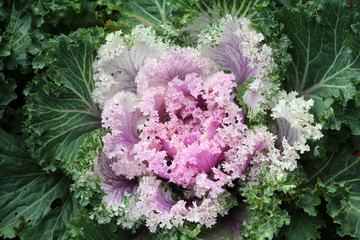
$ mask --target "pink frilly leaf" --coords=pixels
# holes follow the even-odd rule
[[[138,184],[138,180],[128,180],[123,176],[119,176],[114,173],[110,167],[110,166],[114,161],[114,159],[107,158],[105,154],[102,154],[95,166],[95,175],[101,177],[101,181],[100,183],[101,189],[107,194],[103,198],[103,202],[108,208],[115,209],[123,203],[124,194],[128,194],[129,196],[136,197],[136,195]]]
[[[245,83],[250,77],[255,77],[256,73],[256,67],[249,67],[250,60],[243,55],[241,40],[238,36],[234,34],[240,27],[239,22],[235,21],[228,21],[222,30],[222,37],[217,41],[217,45],[213,47],[208,45],[200,49],[203,55],[210,58],[216,62],[223,70],[230,70],[236,77],[235,81],[239,85]]]
[[[118,155],[122,155],[124,151],[131,150],[134,144],[138,143],[140,139],[138,135],[138,126],[142,124],[145,120],[145,118],[138,108],[138,100],[137,96],[133,93],[129,92],[119,92],[106,102],[102,113],[102,117],[103,127],[111,130],[111,133],[107,134],[103,139],[105,144],[104,148],[104,152],[110,157],[115,157]]]
[[[167,86],[169,82],[175,78],[180,78],[178,79],[184,80],[187,74],[193,73],[199,75],[206,75],[214,72],[217,70],[217,66],[214,62],[207,58],[201,57],[199,52],[192,48],[175,48],[166,52],[157,60],[153,59],[149,59],[144,67],[140,69],[138,76],[136,77],[136,81],[140,95],[143,95],[143,92],[152,87]]]

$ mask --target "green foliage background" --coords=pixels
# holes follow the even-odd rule
[[[244,239],[360,239],[360,158],[353,155],[360,147],[360,17],[355,1],[329,0],[302,1],[288,0],[267,1],[263,0],[242,1],[228,0],[149,0],[145,1],[105,0],[0,0],[0,7],[0,233],[0,237],[28,239],[238,239],[241,234]],[[159,34],[167,36],[176,44],[194,46],[194,38],[201,28],[216,21],[226,14],[241,17],[251,17],[254,27],[265,35],[267,44],[273,47],[275,60],[287,91],[295,91],[315,101],[314,114],[324,127],[324,139],[311,145],[312,151],[302,156],[299,167],[285,182],[279,183],[266,182],[256,189],[247,192],[238,199],[243,203],[211,230],[195,226],[158,232],[152,236],[144,229],[134,232],[122,230],[113,222],[100,225],[88,218],[91,208],[87,203],[79,201],[69,187],[73,182],[68,172],[81,171],[76,165],[85,164],[87,160],[79,152],[84,141],[89,141],[94,131],[100,127],[100,112],[89,96],[94,86],[91,65],[96,55],[97,48],[103,43],[106,33],[121,29],[125,34],[135,25],[141,23],[154,27]],[[169,33],[166,26],[177,30]],[[224,225],[232,227],[224,229]]]

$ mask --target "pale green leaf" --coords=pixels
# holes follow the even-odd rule
[[[128,1],[124,2],[124,11],[126,15],[137,20],[141,23],[152,26],[157,28],[161,22],[166,22],[171,12],[171,8],[168,5],[168,0],[151,0],[145,1],[137,0]]]
[[[201,1],[193,0],[173,0],[172,3],[175,6],[183,13],[191,16],[191,21],[185,30],[189,32],[194,38],[206,26],[211,23],[215,23],[223,17],[229,14],[236,18],[245,17],[249,17],[254,15],[257,4],[261,2],[260,0],[212,0],[208,1],[200,0]]]
[[[261,1],[257,0],[248,1],[242,0],[241,1],[235,0],[213,0],[209,1],[199,0],[201,1],[193,0],[177,0],[172,3],[183,11],[185,12],[194,13],[199,17],[202,15],[207,17],[209,22],[215,21],[219,19],[220,17],[224,17],[226,14],[230,14],[235,17],[246,17],[250,16],[254,14],[255,6]]]

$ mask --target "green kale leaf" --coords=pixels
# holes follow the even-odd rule
[[[353,237],[360,238],[360,174],[360,157],[356,157],[354,154],[354,143],[350,141],[346,144],[341,146],[339,152],[333,153],[329,156],[311,161],[309,161],[306,172],[309,174],[309,179],[313,182],[318,179],[315,190],[312,191],[315,195],[324,197],[327,202],[327,213],[332,217],[334,222],[340,224],[340,226],[337,230],[338,234],[341,236],[349,235]]]
[[[356,135],[360,135],[360,115],[353,109],[360,104],[354,104],[353,102],[357,94],[357,86],[360,85],[360,49],[359,45],[360,37],[358,23],[360,18],[359,13],[347,8],[346,1],[330,0],[328,1],[316,1],[301,5],[297,4],[292,6],[285,4],[279,12],[279,19],[284,25],[284,29],[293,43],[293,49],[290,51],[293,58],[293,63],[289,66],[286,76],[285,84],[288,91],[296,91],[307,98],[313,98],[315,102],[315,110],[317,117],[321,120],[324,129],[334,129],[339,130],[342,125],[347,125],[352,129],[352,133]]]
[[[0,129],[0,220],[0,237],[11,238],[17,235],[24,239],[37,239],[46,240],[57,239],[62,236],[65,230],[67,222],[71,219],[74,209],[73,198],[69,191],[70,179],[61,173],[54,173],[49,175],[40,168],[27,152],[22,138],[7,134],[4,130]]]
[[[290,240],[294,239],[303,240],[313,240],[320,239],[320,232],[318,232],[318,230],[324,223],[320,216],[311,216],[306,213],[300,209],[298,209],[292,214],[292,218],[291,223],[285,232],[286,239]]]
[[[15,94],[14,89],[16,88],[16,84],[14,79],[5,79],[3,73],[0,73],[0,119],[2,118],[5,108],[12,100],[16,99],[17,95]]]
[[[34,158],[39,160],[42,165],[48,169],[52,170],[56,170],[55,160],[60,160],[64,162],[70,161],[75,157],[82,142],[91,131],[100,127],[100,113],[98,108],[94,103],[90,96],[94,86],[92,66],[95,56],[96,50],[104,37],[104,32],[100,29],[88,29],[75,32],[68,36],[62,35],[55,39],[49,41],[46,55],[42,55],[35,59],[38,66],[46,66],[46,71],[39,71],[33,83],[29,85],[26,91],[27,96],[26,101],[26,106],[28,117],[25,130],[28,134],[27,143],[31,150]]]
[[[152,0],[148,1],[135,0],[129,1],[124,2],[124,14],[133,19],[136,19],[136,21],[130,21],[128,22],[134,25],[140,23],[157,28],[158,28],[161,23],[166,23],[169,16],[172,10],[169,4],[168,0]]]

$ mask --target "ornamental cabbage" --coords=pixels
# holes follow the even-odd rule
[[[106,43],[100,48],[98,57],[94,64],[96,87],[92,98],[102,106],[102,126],[109,131],[103,138],[103,155],[97,163],[98,175],[102,178],[101,187],[107,195],[101,200],[112,216],[116,217],[123,227],[133,228],[144,221],[152,233],[159,228],[181,227],[188,221],[209,227],[215,224],[217,216],[227,214],[230,209],[237,204],[236,199],[229,191],[237,180],[243,191],[261,183],[260,176],[265,169],[271,172],[274,181],[283,178],[286,170],[294,170],[299,156],[297,152],[309,151],[306,140],[310,138],[317,139],[321,136],[318,125],[314,127],[312,115],[307,112],[312,104],[302,99],[296,99],[294,94],[289,95],[291,102],[286,101],[286,93],[274,93],[277,89],[269,76],[274,63],[271,57],[271,49],[265,45],[259,47],[259,42],[263,39],[262,35],[251,29],[247,19],[236,20],[228,17],[220,21],[215,41],[203,40],[198,49],[173,46],[156,37],[150,28],[136,27],[131,35],[121,35],[121,31],[108,35]],[[279,126],[277,136],[262,124],[254,125],[246,125],[246,116],[234,99],[236,87],[247,82],[250,78],[254,79],[244,96],[244,101],[255,113],[271,107],[268,100],[273,97],[272,116]],[[302,104],[302,108],[294,112],[293,104]],[[140,28],[146,37],[139,35]],[[257,108],[263,103],[264,108]],[[209,36],[203,32],[203,37]]]

